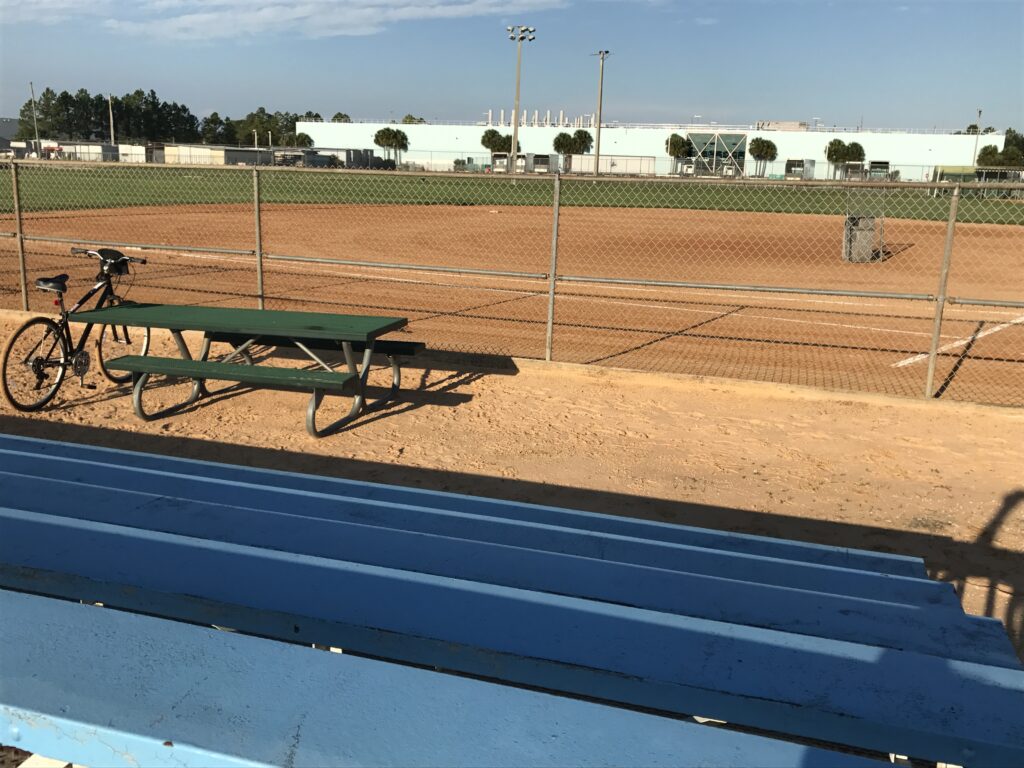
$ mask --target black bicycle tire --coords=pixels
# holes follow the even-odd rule
[[[25,322],[11,337],[5,346],[0,374],[0,381],[5,399],[16,410],[24,412],[32,412],[37,411],[46,406],[54,397],[62,384],[67,372],[70,354],[64,334],[60,326],[50,318],[42,317],[36,317]],[[28,405],[17,401],[11,392],[8,382],[8,368],[9,358],[16,342],[29,328],[36,325],[46,325],[53,334],[62,355],[62,360],[54,383],[46,394],[40,400]]]
[[[131,372],[113,373],[105,366],[105,356],[103,352],[103,344],[107,331],[115,326],[107,324],[102,326],[97,341],[97,362],[101,372],[111,383],[122,384],[131,381],[132,376]],[[143,331],[143,344],[141,355],[145,356],[148,352],[151,340],[151,330],[147,327],[143,328],[131,325],[133,331]],[[129,327],[120,325],[121,331]]]

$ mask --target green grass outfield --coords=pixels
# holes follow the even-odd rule
[[[769,185],[750,180],[734,182],[643,180],[596,181],[563,177],[560,203],[565,206],[632,208],[651,208],[842,215],[853,213],[894,218],[943,221],[948,217],[950,196],[932,197],[928,188],[876,189],[843,184],[795,185]],[[19,187],[22,212],[32,212],[144,206],[184,206],[252,203],[254,178],[251,169],[142,166],[75,166],[56,164],[19,166]],[[550,206],[554,200],[552,178],[518,178],[469,175],[459,176],[315,172],[292,169],[260,173],[261,201],[267,204],[332,205],[347,204]],[[959,222],[1024,225],[1024,201],[977,196],[976,190],[967,190],[960,204]],[[14,211],[10,167],[0,169],[0,214]]]

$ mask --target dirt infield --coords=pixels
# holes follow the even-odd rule
[[[879,246],[887,257],[872,264],[843,263],[843,216],[667,209],[561,208],[558,235],[559,274],[640,279],[928,294],[936,291],[946,235],[946,222],[886,219],[879,226]],[[549,272],[553,219],[551,208],[526,206],[265,205],[261,206],[263,250],[267,253],[375,262],[540,273]],[[253,207],[248,205],[210,205],[185,207],[148,207],[25,214],[23,226],[26,235],[251,251],[256,246]],[[1024,235],[1020,226],[959,223],[949,289],[953,295],[1018,301],[1024,288]]]
[[[466,352],[544,357],[553,220],[551,208],[523,206],[263,205],[261,211],[262,246],[267,254],[404,265],[527,273],[520,277],[498,277],[265,260],[265,294],[268,307],[407,316],[411,332],[436,347]],[[929,350],[934,305],[930,302],[558,282],[553,353],[556,360],[763,380],[920,397],[928,364],[917,358]],[[844,217],[803,214],[768,214],[668,209],[563,208],[558,227],[558,275],[921,294],[935,294],[947,234],[945,222],[886,219],[878,223],[880,261],[854,265],[841,260]],[[252,205],[222,205],[48,212],[24,215],[27,236],[252,251],[256,244]],[[936,384],[944,397],[1024,405],[1024,310],[949,305],[942,330]],[[150,264],[140,271],[131,297],[140,300],[253,306],[257,290],[255,260],[251,256],[170,251],[149,251]],[[1011,300],[1024,298],[1024,228],[989,224],[958,224],[949,287],[953,296]],[[28,273],[69,272],[85,281],[91,266],[68,260],[67,245],[29,241]],[[0,306],[19,306],[14,240],[0,241]],[[42,308],[42,296],[32,296],[33,307]]]

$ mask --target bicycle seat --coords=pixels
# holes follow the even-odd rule
[[[59,293],[65,293],[67,290],[66,282],[70,276],[66,274],[62,274],[54,277],[46,278],[37,278],[34,285],[41,290],[52,291]]]

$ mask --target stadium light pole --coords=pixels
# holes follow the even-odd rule
[[[32,100],[32,110],[36,149],[37,157],[41,157],[42,153],[39,137],[37,118],[36,103],[34,91],[34,85],[32,81],[30,81],[30,89]]]
[[[600,144],[602,111],[603,87],[603,76],[604,64],[606,57],[611,54],[606,50],[601,50],[594,54],[599,57],[599,87],[596,116],[595,160],[595,176],[600,174]]]
[[[518,152],[518,131],[520,96],[520,79],[523,42],[535,40],[535,28],[520,25],[507,27],[507,32],[510,40],[517,41],[517,55],[516,78],[515,96],[512,120],[512,143],[510,155],[512,162],[508,169],[509,174],[514,174],[516,169]]]
[[[981,121],[982,109],[978,107],[977,112],[976,137],[973,158],[973,163],[975,167],[977,167],[978,149],[978,142],[981,131]]]
[[[112,95],[108,93],[108,111],[110,130],[111,144],[112,146],[116,144],[112,104]]]

